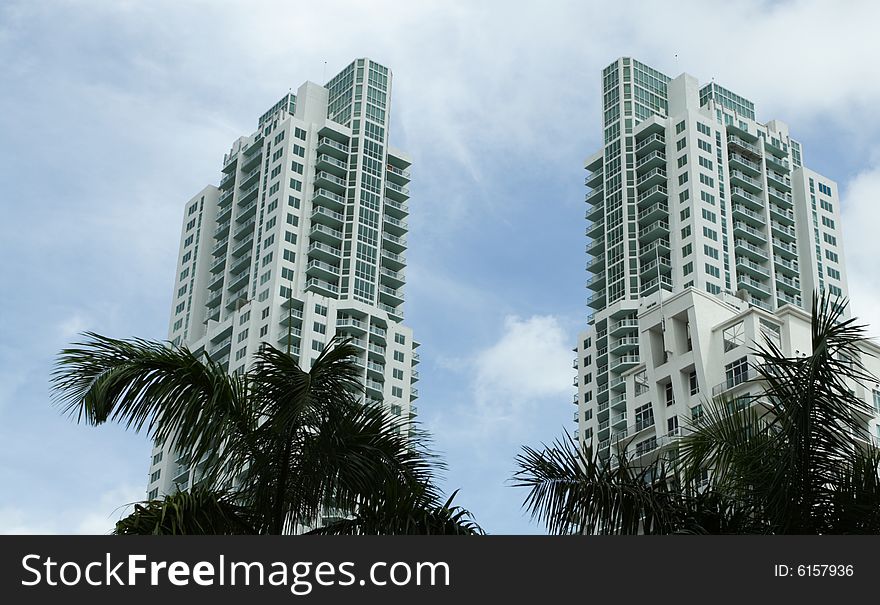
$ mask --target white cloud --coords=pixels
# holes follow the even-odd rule
[[[63,508],[61,502],[47,503],[45,507],[34,507],[26,510],[20,507],[9,506],[0,508],[0,535],[66,534],[99,535],[110,533],[118,520],[132,511],[128,504],[145,499],[144,486],[120,485],[106,491],[87,502],[75,502],[68,508]]]
[[[878,235],[877,230],[880,223],[880,166],[875,166],[855,176],[844,188],[842,196],[842,217],[847,275],[853,314],[863,322],[868,323],[870,335],[880,337],[880,271],[878,271]]]

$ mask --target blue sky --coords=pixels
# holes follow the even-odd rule
[[[218,183],[223,154],[236,137],[253,132],[259,115],[306,79],[321,82],[359,56],[369,56],[393,69],[392,143],[414,156],[406,314],[422,344],[419,413],[449,465],[445,483],[493,534],[540,532],[521,512],[522,493],[506,485],[520,445],[551,441],[573,427],[571,348],[586,319],[583,159],[600,147],[599,70],[620,55],[636,57],[673,77],[684,71],[719,83],[756,102],[759,120],[783,119],[805,147],[805,164],[837,181],[842,189],[846,254],[855,313],[880,327],[880,277],[875,267],[880,181],[880,82],[872,76],[880,45],[874,29],[880,15],[872,2],[679,2],[673,14],[667,2],[481,2],[31,2],[12,0],[0,4],[0,244],[3,309],[0,313],[0,533],[105,533],[122,512],[116,507],[144,496],[149,448],[148,439],[113,426],[79,427],[50,406],[48,382],[54,355],[84,329],[118,337],[165,338],[184,201],[208,183]]]

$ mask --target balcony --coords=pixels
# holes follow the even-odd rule
[[[799,278],[793,278],[782,275],[777,275],[777,290],[782,289],[794,296],[799,296],[801,292],[800,282]]]
[[[384,229],[393,234],[400,236],[406,235],[408,229],[408,225],[406,221],[399,220],[390,216],[386,213],[383,217]]]
[[[791,181],[790,177],[778,173],[774,171],[770,170],[767,175],[768,184],[771,184],[775,187],[785,192],[791,192]]]
[[[758,379],[758,375],[754,368],[748,367],[743,371],[731,376],[726,380],[713,387],[712,392],[713,396],[719,395],[735,388],[745,383]]]
[[[664,151],[660,150],[656,150],[640,158],[636,163],[636,170],[641,173],[650,169],[664,167],[666,163],[666,156]]]
[[[345,199],[344,197],[325,188],[315,186],[315,193],[312,199],[313,204],[323,206],[338,211],[342,211],[345,206]]]
[[[390,164],[389,163],[386,167],[388,177],[392,180],[400,184],[407,184],[411,179],[411,174],[410,170],[399,168]]]
[[[372,342],[369,342],[367,348],[369,352],[380,358],[384,358],[387,349],[383,346]]]
[[[643,207],[657,201],[668,199],[666,186],[662,184],[658,184],[646,191],[640,192],[637,199],[639,207]]]
[[[781,158],[787,158],[788,154],[787,145],[778,139],[772,138],[764,138],[764,148],[772,154]]]
[[[603,290],[606,285],[606,277],[604,273],[600,273],[595,275],[589,279],[586,284],[586,287],[591,290],[596,291]]]
[[[385,185],[385,191],[391,199],[395,199],[402,202],[407,200],[409,197],[409,192],[408,188],[393,182],[386,180]]]
[[[341,213],[334,211],[322,206],[314,206],[311,218],[312,224],[320,223],[328,226],[332,228],[338,229],[343,226],[345,217]]]
[[[756,146],[735,135],[729,134],[727,138],[729,146],[739,149],[746,155],[749,155],[755,158],[760,158],[760,151]]]
[[[242,171],[249,171],[260,164],[262,158],[261,145],[252,145],[245,150],[243,157],[240,163]]]
[[[611,353],[617,355],[628,352],[635,349],[638,349],[639,345],[639,336],[628,336],[613,340],[610,349]]]
[[[641,290],[641,295],[645,296],[659,290],[661,288],[668,291],[672,291],[673,285],[672,279],[668,276],[662,274],[655,278],[642,283]]]
[[[600,254],[587,262],[586,266],[586,270],[591,273],[598,274],[604,271],[605,265],[605,254]]]
[[[586,237],[590,239],[597,239],[603,236],[605,226],[603,221],[599,221],[592,223],[586,228],[585,233]]]
[[[782,292],[778,292],[777,295],[778,301],[783,304],[788,304],[799,307],[802,307],[802,299],[800,295],[792,296],[786,293]]]
[[[400,306],[404,302],[403,295],[399,290],[380,285],[379,288],[379,296],[381,300],[394,307]]]
[[[326,136],[323,136],[318,138],[318,145],[317,149],[319,152],[327,154],[341,160],[347,160],[349,151],[349,146]]]
[[[746,258],[737,258],[737,263],[736,267],[738,273],[745,273],[759,279],[769,279],[770,275],[769,269],[765,265],[754,262]]]
[[[794,227],[783,225],[774,221],[771,224],[772,231],[774,235],[778,235],[781,239],[793,242],[796,240],[796,233]]]
[[[732,201],[738,201],[743,203],[743,204],[756,211],[763,211],[764,205],[764,200],[740,187],[735,187],[731,186],[731,197]]]
[[[385,208],[385,212],[395,216],[397,218],[403,219],[407,217],[409,213],[408,204],[387,198],[384,199]]]
[[[777,238],[773,238],[773,245],[774,251],[779,252],[783,258],[796,259],[797,257],[797,250],[795,245],[783,241]]]
[[[230,221],[227,220],[217,226],[214,233],[214,237],[219,239],[228,235],[230,228]]]
[[[639,230],[639,237],[642,244],[651,242],[661,237],[669,237],[669,223],[666,221],[660,220],[645,227]]]
[[[250,249],[247,249],[248,254],[243,255],[232,263],[229,269],[231,273],[236,274],[250,266],[251,258]]]
[[[735,251],[737,255],[741,254],[759,262],[768,260],[768,254],[763,247],[756,246],[743,239],[735,238]]]
[[[651,186],[659,184],[665,184],[668,177],[664,167],[656,167],[638,177],[637,182],[637,188],[642,191],[649,189]]]
[[[660,239],[643,246],[639,248],[639,257],[642,262],[645,262],[651,258],[656,258],[658,254],[662,256],[665,255],[669,255],[670,250],[668,237],[664,239]]]
[[[341,249],[323,243],[318,241],[313,241],[308,248],[308,257],[316,258],[333,263],[338,263],[341,257]]]
[[[662,200],[661,202],[657,202],[643,209],[638,212],[638,221],[640,225],[663,218],[668,218],[669,210],[668,204]]]
[[[728,158],[729,162],[729,166],[731,170],[738,170],[751,176],[755,177],[759,177],[761,173],[761,165],[755,162],[738,153],[730,153]]]
[[[363,335],[367,333],[367,326],[362,320],[352,317],[344,316],[337,319],[336,324],[337,329],[342,329],[353,332],[359,333]]]
[[[248,224],[253,224],[256,214],[256,200],[255,200],[240,208],[237,214],[235,219],[237,223],[242,223],[248,219],[252,219]]]
[[[343,235],[341,231],[329,227],[321,224],[313,224],[310,234],[310,237],[314,240],[322,241],[330,245],[336,244],[338,246],[342,244]]]
[[[585,195],[585,202],[590,205],[594,205],[596,201],[602,200],[603,190],[602,186],[597,188],[592,190]]]
[[[306,282],[305,289],[316,293],[335,298],[338,294],[339,290],[337,285],[330,283],[318,278],[313,277],[308,279]]]
[[[238,258],[244,255],[252,250],[254,239],[251,231],[251,235],[247,237],[240,243],[235,246],[232,251],[232,257]]]
[[[612,372],[620,373],[640,364],[640,359],[638,355],[625,355],[612,360],[610,368]]]
[[[340,271],[338,267],[322,261],[315,259],[308,262],[306,272],[307,275],[316,277],[335,282],[339,275]]]
[[[600,200],[595,200],[594,204],[586,209],[585,219],[593,223],[600,222],[604,222],[604,203]]]
[[[778,272],[784,274],[794,277],[799,277],[799,265],[797,260],[792,260],[785,258],[774,256],[774,263]]]
[[[318,153],[316,159],[316,168],[323,171],[327,171],[334,173],[338,176],[343,177],[347,176],[347,166],[346,162],[326,154]]]
[[[382,383],[372,379],[367,378],[365,382],[366,389],[379,392],[381,394],[383,391],[384,387]]]
[[[790,171],[790,166],[787,158],[781,158],[771,154],[765,156],[767,165],[772,168],[786,173]]]
[[[322,186],[341,194],[344,194],[346,190],[346,183],[345,179],[325,171],[317,171],[315,175],[315,186]]]
[[[640,277],[643,281],[651,278],[657,275],[661,272],[668,274],[671,273],[671,260],[663,255],[654,259],[645,264],[641,265],[640,272]]]
[[[793,226],[795,223],[795,218],[794,213],[790,210],[783,209],[776,205],[771,203],[770,208],[771,218],[774,218],[782,224]]]
[[[792,197],[791,193],[784,192],[772,186],[773,182],[769,180],[768,194],[770,195],[771,201],[774,201],[779,204],[782,208],[789,209],[792,207]]]
[[[609,382],[609,390],[617,392],[625,392],[626,388],[626,382],[625,378],[621,376],[617,376]]]
[[[225,174],[221,179],[219,186],[220,190],[224,190],[231,186],[235,181],[235,172],[230,172],[232,173]]]
[[[380,281],[388,284],[393,287],[400,287],[404,285],[405,281],[405,277],[402,272],[394,271],[386,267],[380,267]]]
[[[248,173],[240,179],[239,186],[240,190],[245,190],[252,185],[259,181],[259,177],[261,172],[260,167],[258,167]]]
[[[379,302],[378,307],[386,312],[390,316],[394,319],[402,320],[403,314],[401,307],[396,307]]]
[[[602,184],[604,174],[601,168],[591,173],[585,178],[585,185],[590,188],[595,189]]]
[[[215,261],[212,265],[210,269],[210,273],[214,274],[222,272],[225,267],[226,260],[224,256]]]
[[[246,269],[230,276],[228,285],[228,289],[234,291],[246,286],[250,276],[250,271]]]
[[[605,249],[605,242],[604,235],[591,241],[586,247],[586,252],[593,256],[599,256],[603,254]]]
[[[739,218],[750,224],[764,226],[765,224],[765,219],[763,214],[754,211],[742,204],[734,203],[732,207],[733,215],[734,219]]]
[[[751,192],[751,193],[758,194],[762,191],[763,187],[760,181],[742,172],[735,170],[730,170],[730,178],[731,186],[735,186],[738,185]]]
[[[404,268],[406,263],[406,259],[404,255],[394,253],[386,249],[382,249],[381,254],[382,264],[395,270],[399,270]]]
[[[739,275],[737,281],[737,288],[744,288],[752,295],[762,299],[769,297],[771,288],[767,283],[752,278],[746,275]]]
[[[206,306],[210,309],[214,308],[220,305],[222,297],[222,290],[219,290],[207,301]]]
[[[639,142],[636,146],[635,149],[637,156],[642,156],[648,152],[665,149],[665,138],[663,134],[659,133],[653,133],[648,137]]]
[[[402,252],[406,250],[407,246],[407,239],[404,237],[396,236],[383,231],[382,234],[383,242],[383,246],[395,252]]]
[[[744,222],[734,220],[734,237],[741,237],[748,240],[757,245],[766,244],[767,239],[766,234],[748,225]]]
[[[587,300],[587,306],[596,310],[604,308],[607,300],[605,291],[602,290],[591,295]]]

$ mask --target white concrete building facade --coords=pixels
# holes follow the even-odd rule
[[[730,382],[739,387],[751,356],[746,350],[765,332],[777,335],[784,350],[806,351],[809,341],[808,313],[814,290],[847,296],[837,183],[803,166],[803,150],[782,121],[757,122],[754,103],[712,82],[702,87],[687,73],[673,79],[631,58],[619,58],[602,72],[604,147],[586,159],[588,264],[588,329],[579,335],[575,358],[578,438],[607,456],[616,442],[640,454],[653,451],[677,435],[683,418],[700,412],[700,403]],[[733,324],[742,326],[745,341],[728,349],[722,334]],[[870,404],[880,408],[880,386],[863,396]]]
[[[245,371],[262,342],[290,351],[307,368],[334,335],[350,336],[359,351],[367,402],[386,406],[395,415],[410,418],[416,414],[418,347],[410,328],[402,324],[409,206],[410,157],[389,145],[392,74],[386,67],[363,57],[354,61],[323,86],[308,81],[260,116],[255,133],[238,138],[224,157],[218,186],[209,185],[186,202],[168,338],[195,351],[205,351],[231,373]],[[199,470],[178,457],[170,442],[153,447],[147,496],[153,497],[191,487],[199,478]]]

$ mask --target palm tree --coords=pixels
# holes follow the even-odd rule
[[[689,432],[667,454],[641,466],[621,453],[613,461],[598,458],[589,446],[581,450],[571,438],[540,450],[525,448],[518,458],[514,485],[530,489],[523,506],[552,533],[880,533],[880,455],[865,427],[874,411],[853,393],[853,386],[877,382],[863,365],[865,330],[852,319],[844,319],[845,300],[814,296],[811,325],[812,355],[788,358],[770,339],[754,348],[756,380],[763,384],[763,392],[746,400],[717,397],[704,404],[705,413],[688,427]]]
[[[451,509],[434,484],[434,475],[443,465],[427,451],[427,437],[378,407],[361,403],[360,370],[353,360],[357,350],[346,341],[334,337],[307,372],[290,355],[265,343],[256,354],[256,361],[248,371],[231,375],[206,355],[201,358],[184,347],[138,339],[118,340],[87,332],[86,340],[60,352],[52,382],[56,403],[77,420],[94,426],[114,420],[161,443],[173,443],[179,456],[198,469],[197,484],[189,491],[139,505],[133,514],[117,523],[116,533],[293,533],[320,525],[323,512],[334,510],[348,523],[334,525],[336,533],[390,533],[399,528],[357,520],[385,513],[367,507],[395,507],[404,502],[424,521],[421,530],[448,533],[474,533],[479,530],[465,510],[450,523],[443,513]],[[432,525],[426,520],[445,521]]]

